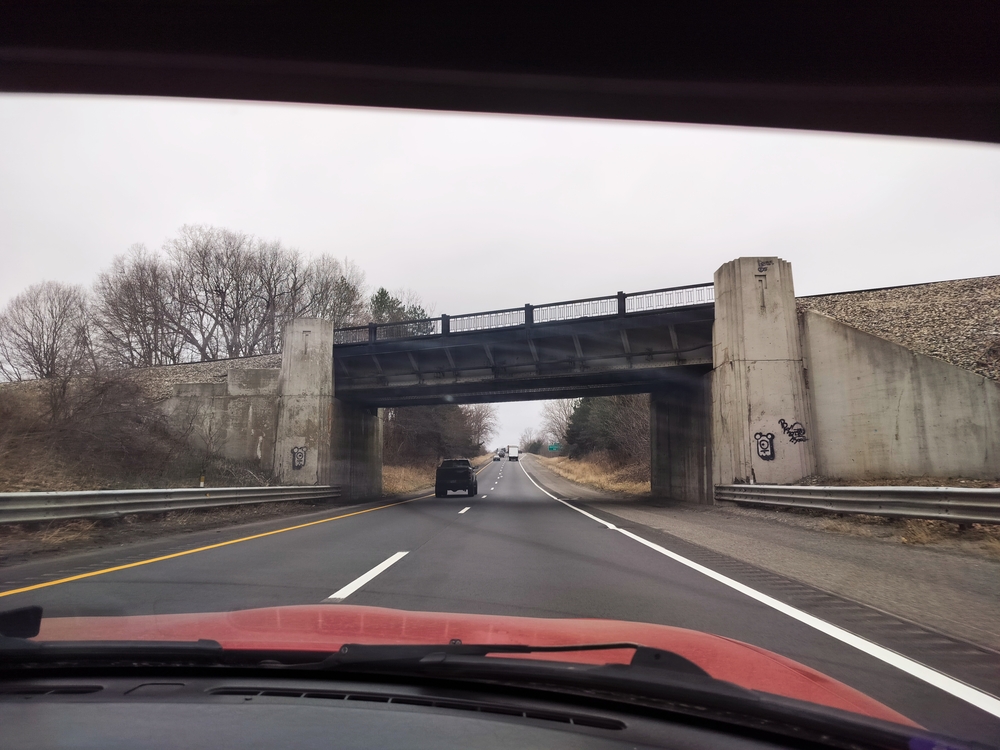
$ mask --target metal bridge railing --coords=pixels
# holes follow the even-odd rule
[[[619,300],[617,296],[612,296],[600,298],[589,299],[536,306],[533,311],[533,322],[538,323],[617,315],[619,311]]]
[[[525,308],[512,308],[500,310],[454,316],[449,316],[449,332],[453,333],[514,327],[524,325],[525,321]]]
[[[647,313],[665,309],[714,303],[714,287],[711,283],[633,293],[552,303],[538,306],[526,305],[522,308],[513,308],[452,316],[445,315],[435,318],[336,329],[334,336],[335,345],[346,345],[506,328],[543,323]]]
[[[654,310],[693,305],[713,303],[715,299],[714,292],[714,285],[700,286],[660,290],[634,294],[626,296],[626,313],[644,312]]]

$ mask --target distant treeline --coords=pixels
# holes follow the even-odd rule
[[[645,394],[619,396],[573,399],[547,402],[543,408],[543,434],[538,436],[528,435],[522,438],[522,446],[528,437],[531,441],[525,450],[540,449],[545,439],[561,445],[560,453],[577,459],[592,454],[600,454],[618,464],[649,465],[649,397]]]

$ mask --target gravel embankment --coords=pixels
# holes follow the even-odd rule
[[[797,298],[798,310],[810,309],[829,316],[858,329],[902,345],[914,351],[937,358],[995,380],[1000,380],[1000,275],[899,287]]]

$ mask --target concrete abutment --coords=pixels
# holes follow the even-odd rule
[[[382,446],[381,419],[378,411],[337,400],[334,395],[334,327],[332,322],[319,319],[296,319],[286,327],[283,336],[274,460],[274,474],[282,485],[339,485],[343,498],[360,499],[381,496]]]
[[[815,458],[811,440],[811,420],[790,263],[777,258],[739,258],[720,267],[715,274],[716,311],[713,332],[713,363],[711,403],[714,484],[751,483],[779,484],[792,482],[815,473]]]

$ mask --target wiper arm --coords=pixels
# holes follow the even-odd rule
[[[0,638],[31,638],[39,635],[43,611],[40,606],[29,606],[0,612]]]
[[[716,680],[694,663],[675,653],[630,643],[614,643],[554,646],[452,643],[437,645],[375,645],[349,644],[318,662],[291,664],[278,661],[265,665],[273,668],[314,670],[348,674],[375,674],[520,685],[549,686],[561,690],[596,691],[710,705],[733,699],[754,702],[760,700],[753,692],[728,682]],[[569,652],[632,649],[636,652],[629,664],[584,664],[576,662],[504,657],[505,656]]]
[[[635,642],[610,643],[550,646],[537,646],[514,644],[470,644],[452,643],[445,645],[380,645],[346,644],[336,653],[322,662],[329,667],[343,665],[377,665],[381,663],[428,663],[441,662],[439,656],[468,657],[486,657],[491,654],[527,654],[584,652],[588,651],[635,650],[629,666],[661,669],[682,674],[710,677],[703,669],[693,662],[673,652],[642,646]],[[599,665],[578,665],[590,667]]]
[[[191,642],[153,641],[65,641],[37,642],[18,638],[0,637],[0,666],[24,666],[30,664],[97,664],[104,665],[117,664],[142,665],[201,664],[222,664],[226,650],[218,642],[205,639]]]
[[[208,640],[188,642],[140,641],[66,641],[40,642],[29,640],[39,635],[43,611],[40,606],[31,606],[0,612],[0,666],[46,663],[65,663],[100,662],[157,664],[176,663],[220,663],[225,650],[218,642]]]

